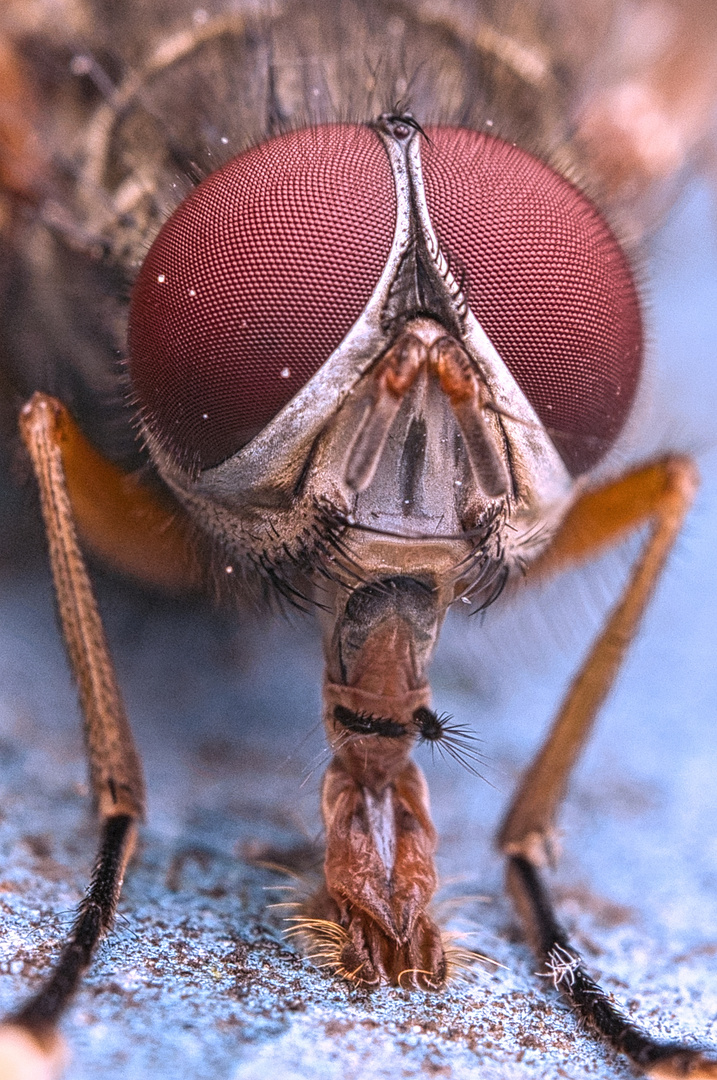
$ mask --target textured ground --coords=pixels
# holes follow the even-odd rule
[[[291,897],[286,878],[256,863],[259,858],[308,863],[320,832],[316,809],[323,743],[317,727],[320,655],[310,622],[236,625],[177,605],[151,603],[107,580],[100,597],[149,779],[149,823],[125,889],[117,931],[105,945],[63,1029],[73,1051],[69,1080],[138,1080],[152,1073],[167,1080],[442,1076],[451,1079],[627,1077],[630,1070],[580,1031],[522,943],[501,887],[501,866],[490,837],[518,773],[536,742],[624,564],[612,564],[555,588],[504,615],[450,622],[433,671],[436,706],[475,726],[484,742],[488,784],[424,756],[441,840],[439,918],[469,945],[493,956],[504,967],[477,969],[440,996],[393,991],[360,995],[312,967],[283,938],[283,909],[270,906]],[[647,443],[698,450],[705,484],[648,620],[573,784],[562,819],[565,852],[554,882],[561,912],[593,970],[627,1007],[663,1035],[687,1032],[717,1044],[717,670],[715,666],[717,491],[714,415],[717,407],[717,253],[708,230],[709,204],[698,194],[682,207],[656,246],[652,319],[656,334],[653,397],[663,405],[647,416]],[[75,702],[55,628],[47,579],[31,560],[8,558],[2,565],[0,688],[0,1005],[4,1010],[36,984],[68,922],[89,874],[95,841],[88,810]]]

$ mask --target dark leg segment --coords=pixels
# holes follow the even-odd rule
[[[621,597],[579,671],[545,741],[523,778],[499,834],[499,843],[507,858],[508,886],[533,947],[546,964],[546,972],[575,1009],[582,1021],[652,1078],[717,1078],[717,1053],[681,1043],[659,1042],[627,1018],[587,973],[581,959],[557,921],[538,868],[555,859],[554,822],[574,765],[587,741],[599,709],[612,686],[691,503],[698,482],[694,466],[688,459],[673,457],[644,466],[600,488],[582,493],[535,570],[545,575],[589,559],[643,525],[652,526]]]
[[[71,667],[79,689],[92,791],[101,829],[100,850],[88,892],[80,905],[73,928],[56,966],[38,993],[0,1025],[0,1080],[24,1080],[56,1077],[62,1066],[62,1042],[56,1031],[57,1024],[71,1000],[100,940],[112,926],[125,868],[133,850],[139,821],[144,816],[144,785],[142,768],[125,711],[94,594],[77,536],[73,503],[67,485],[63,454],[67,441],[64,409],[53,399],[37,393],[21,412],[20,429],[37,478],[60,619]]]
[[[136,823],[128,814],[107,818],[103,825],[100,850],[89,888],[78,909],[77,916],[68,941],[63,949],[56,967],[43,987],[17,1012],[8,1018],[7,1022],[30,1031],[41,1043],[51,1037],[53,1030],[74,994],[98,944],[112,926],[120,893],[125,868],[132,851],[136,835]]]
[[[546,964],[546,973],[567,999],[585,1025],[597,1033],[615,1050],[624,1054],[651,1078],[717,1078],[717,1057],[706,1050],[677,1041],[662,1042],[657,1040],[627,1017],[588,974],[579,954],[571,944],[566,933],[557,920],[549,897],[537,868],[524,857],[514,856],[509,858],[507,866],[508,887],[534,950]]]

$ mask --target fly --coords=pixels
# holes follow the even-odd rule
[[[37,1061],[51,1069],[58,1056],[57,1027],[101,938],[109,931],[145,810],[144,777],[85,563],[83,547],[136,579],[167,589],[204,586],[224,594],[276,595],[319,616],[324,649],[323,720],[332,757],[320,791],[325,845],[322,883],[292,924],[336,976],[366,990],[384,984],[440,993],[451,978],[451,952],[430,907],[438,882],[428,788],[411,752],[425,741],[475,769],[471,734],[435,709],[427,674],[446,614],[459,601],[485,611],[520,579],[545,580],[644,530],[644,546],[508,808],[496,842],[506,859],[508,889],[542,968],[585,1025],[650,1076],[717,1076],[716,1052],[685,1042],[664,1042],[633,1021],[593,979],[553,905],[542,874],[556,856],[556,820],[570,777],[693,502],[698,476],[690,457],[670,453],[605,479],[599,469],[625,427],[642,375],[645,333],[631,250],[667,184],[686,164],[646,153],[628,98],[652,89],[654,109],[669,83],[674,117],[696,146],[708,131],[714,95],[709,72],[681,96],[675,52],[658,53],[637,87],[626,79],[589,96],[576,63],[557,79],[526,6],[514,26],[496,11],[428,21],[417,5],[339,4],[330,14],[307,2],[263,13],[198,11],[169,33],[150,17],[149,48],[121,23],[114,43],[70,52],[68,82],[49,88],[33,55],[36,33],[16,12],[8,30],[7,96],[52,94],[57,126],[46,145],[43,115],[11,108],[6,142],[18,152],[3,174],[17,274],[7,286],[8,379],[24,397],[19,430],[38,485],[62,630],[82,706],[91,784],[101,837],[95,873],[59,959],[39,989],[7,1019],[0,1041],[19,1078]],[[36,306],[42,328],[29,356],[20,343]],[[589,167],[606,212],[572,178]],[[592,30],[606,48],[608,23]],[[697,23],[683,16],[698,48]]]

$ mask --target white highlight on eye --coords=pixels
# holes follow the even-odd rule
[[[220,141],[223,145],[227,145],[229,141],[228,137],[224,136],[221,136]]]
[[[207,420],[208,418],[208,414],[203,412],[202,417],[203,420]]]
[[[228,564],[225,568],[225,572],[228,574],[233,574],[234,570],[233,566],[229,565]]]
[[[167,277],[163,274],[159,274],[157,277],[157,282],[161,284],[165,282]]]
[[[289,367],[284,367],[280,373],[280,377],[286,379],[290,377],[291,372]]]

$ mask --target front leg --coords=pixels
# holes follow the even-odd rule
[[[113,925],[125,870],[133,851],[145,803],[142,767],[125,710],[78,536],[109,564],[163,588],[197,585],[196,560],[189,542],[190,532],[176,511],[104,459],[87,443],[62,403],[38,392],[23,409],[19,424],[38,484],[61,625],[72,672],[78,686],[92,790],[100,832],[99,850],[92,879],[56,965],[33,996],[0,1024],[0,1077],[4,1080],[54,1076],[62,1068],[63,1048],[56,1028],[75,993],[97,947]]]
[[[682,1042],[661,1042],[633,1022],[593,980],[556,917],[539,869],[554,859],[554,821],[573,768],[588,739],[598,711],[614,681],[691,504],[697,484],[696,470],[690,459],[670,457],[634,471],[579,498],[536,569],[543,575],[586,561],[642,525],[651,529],[622,596],[577,674],[544,743],[522,779],[497,838],[508,859],[507,884],[531,944],[546,966],[546,973],[567,998],[582,1020],[646,1074],[658,1078],[717,1078],[717,1055]]]
[[[600,488],[585,493],[577,500],[547,550],[531,571],[537,578],[543,579],[593,559],[640,528],[648,525],[650,532],[621,597],[573,681],[544,744],[525,773],[499,833],[498,841],[505,854],[518,855],[539,866],[552,861],[551,851],[555,817],[580,752],[588,740],[598,712],[614,682],[652,596],[693,499],[698,483],[695,465],[687,458],[671,457],[637,469]]]
[[[0,1025],[0,1074],[4,1080],[22,1080],[30,1076],[50,1077],[61,1068],[63,1053],[56,1026],[72,998],[99,942],[113,925],[125,869],[135,846],[138,822],[144,817],[144,783],[141,765],[120,694],[95,598],[78,541],[63,457],[63,427],[72,422],[57,401],[37,393],[23,410],[20,427],[38,482],[59,614],[70,663],[78,686],[83,715],[91,785],[101,829],[100,847],[91,883],[77,910],[75,921],[55,967],[35,995]]]

